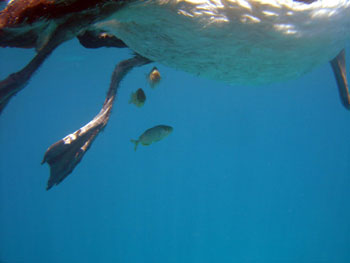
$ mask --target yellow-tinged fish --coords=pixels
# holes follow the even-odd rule
[[[153,68],[148,75],[148,77],[147,78],[151,88],[155,88],[159,83],[161,79],[161,76],[159,70],[155,67],[153,67]]]
[[[170,126],[164,125],[158,125],[154,127],[147,130],[140,136],[138,140],[133,140],[132,138],[131,142],[135,144],[135,146],[134,150],[136,151],[138,144],[141,143],[141,144],[146,146],[158,141],[159,141],[168,136],[173,130],[174,129]]]
[[[144,92],[140,87],[137,91],[132,93],[131,96],[130,101],[129,99],[129,104],[134,104],[138,107],[142,107],[144,104],[146,100],[146,96]]]

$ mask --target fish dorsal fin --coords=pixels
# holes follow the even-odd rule
[[[346,109],[350,110],[350,97],[346,72],[346,71],[345,50],[343,49],[334,59],[330,61],[336,80],[338,87],[339,93],[341,100],[342,104],[344,105]]]

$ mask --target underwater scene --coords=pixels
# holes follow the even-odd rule
[[[104,98],[114,66],[118,61],[131,57],[128,49],[108,49],[88,50],[81,48],[75,39],[59,47],[39,70],[27,87],[12,100],[0,117],[0,258],[3,263],[86,262],[274,262],[350,262],[350,140],[350,114],[339,102],[331,67],[327,64],[296,80],[258,87],[233,86],[197,77],[155,64],[134,69],[123,81],[109,123],[74,172],[59,185],[45,191],[50,167],[40,164],[49,145],[87,123],[99,110]],[[1,49],[1,78],[21,67],[33,54],[33,50]],[[168,137],[149,146],[140,145],[136,152],[130,140],[136,139],[147,129],[160,124],[172,126],[174,130]],[[129,103],[131,93],[139,88],[143,88],[148,98],[141,109]],[[154,65],[160,70],[162,80],[154,90],[149,87],[146,77]]]
[[[336,81],[329,63],[321,65],[299,78],[271,84],[249,86],[230,84],[187,73],[156,62],[135,68],[122,80],[108,124],[98,136],[89,150],[71,174],[47,191],[50,169],[47,163],[41,164],[48,147],[83,126],[98,114],[104,101],[116,64],[134,55],[129,48],[110,48],[84,49],[76,38],[59,46],[35,73],[25,88],[12,99],[0,114],[0,263],[117,263],[350,263],[350,112],[340,102]],[[20,69],[34,57],[35,49],[0,48],[0,80]],[[346,46],[346,59],[350,61],[350,47]]]

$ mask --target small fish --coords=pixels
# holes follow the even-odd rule
[[[135,146],[134,150],[136,151],[138,144],[141,143],[141,144],[146,146],[158,141],[159,141],[168,136],[173,130],[174,129],[170,126],[164,125],[158,125],[154,127],[147,130],[140,136],[138,140],[131,140],[131,142],[135,144]]]
[[[137,91],[132,93],[131,96],[130,101],[129,99],[129,104],[133,103],[134,104],[138,107],[142,107],[144,104],[146,100],[146,96],[144,92],[140,87]]]
[[[148,77],[148,81],[151,87],[151,88],[155,88],[159,83],[161,79],[161,77],[160,73],[156,67],[153,67],[153,68],[150,73],[149,72],[147,79]]]

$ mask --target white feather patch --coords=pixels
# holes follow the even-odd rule
[[[133,50],[148,58],[166,65],[199,75],[232,83],[257,84],[279,81],[296,77],[311,70],[316,66],[329,61],[342,49],[349,38],[350,20],[350,0],[319,0],[311,4],[307,4],[290,0],[150,0],[137,2],[122,9],[102,23],[98,25],[121,39]]]

